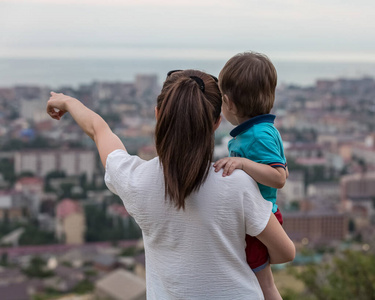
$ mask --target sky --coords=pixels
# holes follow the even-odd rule
[[[226,0],[122,0],[0,0],[0,58],[46,58],[103,58],[107,57],[122,58],[175,58],[214,59],[227,58],[236,53],[251,50],[264,53],[279,60],[342,61],[375,62],[375,0],[359,0],[355,1],[323,0],[306,1],[298,0]]]

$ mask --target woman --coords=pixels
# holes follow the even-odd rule
[[[102,162],[106,169],[105,180],[108,188],[122,199],[126,208],[142,229],[146,256],[147,299],[263,299],[263,295],[254,274],[246,263],[245,252],[245,234],[256,236],[268,247],[271,263],[281,263],[293,260],[295,253],[295,247],[283,230],[279,223],[271,212],[271,204],[262,198],[254,180],[241,171],[237,171],[228,177],[222,177],[221,172],[215,173],[211,163],[214,145],[214,132],[220,124],[221,97],[216,78],[202,72],[193,70],[169,72],[157,101],[155,138],[158,157],[149,161],[145,161],[136,156],[129,155],[120,139],[114,134],[102,118],[75,99],[64,95],[53,93],[47,105],[47,111],[52,118],[59,120],[65,112],[69,112],[78,124],[96,143]]]

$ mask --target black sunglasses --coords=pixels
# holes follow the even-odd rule
[[[168,77],[172,74],[176,72],[179,72],[184,70],[172,70],[167,73],[167,77]],[[210,74],[207,74],[212,77],[216,83],[218,82],[218,78]]]

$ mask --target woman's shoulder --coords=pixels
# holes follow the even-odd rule
[[[156,171],[160,173],[160,166],[158,157],[151,160],[145,160],[136,155],[130,155],[127,151],[118,149],[114,151],[109,154],[106,161],[105,176],[105,180],[107,184],[112,182],[116,182],[120,185],[126,182],[127,184],[131,183],[138,182],[143,178],[150,176],[154,176]]]
[[[110,153],[107,158],[106,165],[106,169],[109,165],[113,165],[118,167],[122,164],[129,164],[135,167],[143,165],[152,165],[159,162],[158,156],[150,160],[145,160],[136,155],[132,155],[127,152],[126,150],[118,149]]]
[[[232,192],[235,188],[238,192],[250,192],[254,191],[258,192],[259,190],[258,186],[255,180],[250,176],[242,170],[237,169],[229,176],[222,177],[223,169],[222,169],[215,173],[213,166],[209,174],[208,180],[212,181],[212,184],[216,186],[217,189],[221,190],[230,189]]]

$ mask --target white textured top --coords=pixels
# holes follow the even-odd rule
[[[215,173],[213,167],[205,182],[198,191],[186,198],[185,210],[178,210],[165,200],[163,172],[158,157],[148,161],[129,155],[125,150],[116,150],[107,157],[105,180],[108,188],[122,199],[126,208],[142,229],[145,248],[147,300],[182,299],[264,299],[260,287],[254,274],[246,263],[245,250],[245,233],[255,236],[262,232],[268,222],[272,208],[272,203],[263,199],[255,181],[242,171],[237,170],[230,176],[222,178],[222,172]]]

